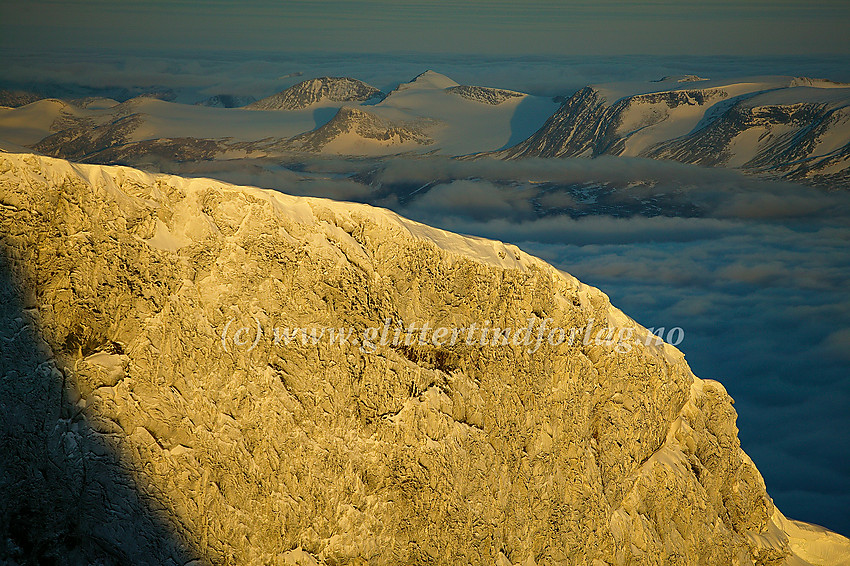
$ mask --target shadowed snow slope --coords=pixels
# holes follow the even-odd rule
[[[695,378],[678,349],[648,342],[645,330],[611,305],[604,294],[510,245],[432,229],[385,210],[198,179],[158,176],[127,168],[83,165],[33,155],[0,153],[0,205],[4,264],[20,296],[21,311],[8,313],[15,327],[34,333],[45,361],[37,370],[21,364],[20,330],[4,337],[2,386],[8,398],[28,398],[44,380],[63,393],[70,409],[32,414],[45,440],[45,457],[30,454],[19,411],[3,411],[3,446],[17,446],[20,459],[0,461],[1,551],[9,558],[44,555],[63,540],[76,550],[50,557],[54,563],[186,563],[187,555],[202,564],[595,564],[839,564],[846,558],[848,540],[783,518],[766,493],[760,474],[739,444],[732,400],[718,382]],[[519,328],[618,327],[634,334],[623,344],[543,341],[538,350],[519,342],[388,342],[364,349],[357,339],[387,323],[392,334],[398,325]],[[97,488],[108,480],[133,486],[182,545],[122,547],[125,492]],[[67,489],[72,477],[77,514],[20,537],[13,518],[47,509],[55,492]],[[273,328],[352,327],[354,341],[286,341]],[[5,495],[30,478],[39,478],[27,501]],[[143,542],[164,536],[151,522],[134,521]],[[103,444],[112,446],[117,464],[103,467]]]

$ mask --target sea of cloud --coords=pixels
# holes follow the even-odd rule
[[[544,96],[568,95],[589,84],[620,81],[645,81],[673,75],[693,74],[710,78],[769,75],[821,77],[839,81],[850,81],[850,69],[847,56],[766,56],[760,57],[652,55],[592,56],[530,56],[516,57],[471,55],[398,53],[366,54],[290,53],[239,51],[119,51],[69,50],[64,53],[23,51],[8,47],[0,50],[0,87],[76,88],[81,92],[123,89],[128,95],[161,87],[174,90],[178,102],[192,103],[216,94],[265,97],[307,78],[322,76],[349,76],[363,80],[386,92],[429,69],[448,75],[460,83],[507,88]]]

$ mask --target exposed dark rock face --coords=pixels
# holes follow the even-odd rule
[[[322,77],[301,82],[281,92],[248,105],[248,108],[263,110],[293,110],[306,108],[318,102],[325,100],[336,102],[360,102],[372,99],[381,99],[385,96],[381,91],[359,80],[345,77]]]
[[[45,97],[37,93],[23,90],[0,89],[0,106],[11,107],[18,107],[23,106],[44,98]]]
[[[707,166],[727,166],[732,164],[749,171],[766,173],[829,187],[850,186],[850,168],[846,167],[850,150],[850,140],[838,150],[826,155],[818,155],[816,149],[823,139],[834,134],[850,122],[850,107],[832,108],[823,104],[799,104],[756,106],[737,104],[706,127],[690,135],[657,145],[644,153],[647,158],[667,159]],[[742,162],[735,162],[740,148],[736,148],[735,140],[751,131],[752,142],[758,143],[758,149]]]
[[[610,104],[598,90],[592,87],[585,87],[566,101],[544,126],[527,140],[504,152],[505,157],[595,157],[601,155],[619,155],[623,152],[625,139],[630,132],[618,132],[626,116],[637,106],[662,103],[671,109],[681,105],[695,105],[704,106],[726,97],[726,93],[719,89],[672,91],[631,96]],[[665,114],[657,114],[639,126],[646,127],[665,119]]]
[[[850,167],[847,162],[850,151],[850,107],[845,99],[823,102],[804,102],[812,93],[800,93],[801,102],[773,103],[754,92],[732,97],[722,88],[679,90],[629,96],[609,102],[598,88],[586,87],[565,101],[560,109],[531,137],[515,146],[497,154],[509,158],[536,157],[596,157],[602,155],[629,155],[659,159],[668,159],[696,165],[739,168],[749,172],[834,188],[850,187]],[[664,125],[671,118],[668,111],[682,106],[700,107],[703,117],[690,132],[668,137],[661,136],[647,148],[629,151],[629,140],[646,129]],[[825,84],[834,85],[836,93],[844,92],[833,83],[808,79],[794,79],[790,87]],[[834,149],[822,149],[822,143],[833,148],[836,139],[840,141]]]
[[[510,99],[524,96],[523,93],[504,89],[475,86],[461,85],[462,86],[450,87],[445,90],[451,93],[473,101],[493,105],[498,105]]]
[[[300,151],[320,151],[336,140],[350,136],[390,145],[402,145],[408,143],[428,145],[434,142],[428,135],[428,130],[438,125],[437,121],[426,119],[399,123],[390,121],[358,108],[342,107],[330,121],[315,130],[297,135],[284,144],[288,148]]]

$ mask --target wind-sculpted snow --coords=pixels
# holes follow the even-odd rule
[[[5,285],[2,373],[2,446],[14,448],[15,459],[0,459],[0,491],[27,495],[0,498],[0,553],[14,564],[28,556],[58,564],[275,564],[775,564],[806,548],[813,534],[786,521],[771,503],[758,470],[740,448],[731,399],[719,383],[695,378],[677,349],[652,343],[645,330],[611,305],[605,295],[510,245],[444,232],[369,206],[298,197],[210,180],[157,176],[128,168],[80,165],[50,158],[0,153],[0,201]],[[276,343],[273,334],[249,334],[279,326],[380,327],[386,320],[451,327],[481,324],[515,327],[529,320],[565,329],[597,324],[631,329],[646,344],[623,351],[603,342],[549,343],[531,355],[524,345],[412,344],[382,346],[370,354],[351,344]],[[819,551],[846,552],[846,538],[818,533]],[[21,517],[40,528],[22,529],[14,522]]]

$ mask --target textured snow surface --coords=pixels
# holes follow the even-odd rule
[[[604,294],[508,244],[466,237],[412,222],[386,210],[198,179],[154,175],[129,168],[83,165],[33,155],[0,153],[0,211],[4,252],[0,331],[4,346],[0,392],[5,456],[0,462],[2,554],[7,563],[23,565],[25,548],[55,564],[339,564],[343,563],[654,564],[841,564],[849,544],[843,537],[783,519],[771,502],[757,468],[740,448],[731,400],[719,382],[695,378],[678,350],[668,345],[639,345],[621,353],[604,344],[545,345],[533,355],[523,346],[387,346],[366,354],[353,344],[276,345],[268,338],[248,352],[233,339],[222,349],[229,323],[247,328],[292,325],[378,327],[386,320],[463,326],[486,319],[498,326],[547,317],[556,327],[583,327],[594,321],[630,328],[643,339],[647,331],[611,305]]]

